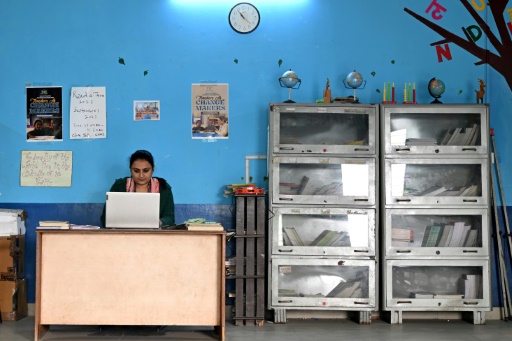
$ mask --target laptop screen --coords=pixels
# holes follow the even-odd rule
[[[160,193],[154,193],[120,192],[106,192],[106,228],[112,228],[159,229],[159,223]]]

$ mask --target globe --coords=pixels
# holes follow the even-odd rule
[[[348,74],[346,78],[346,81],[349,86],[354,89],[360,87],[363,82],[363,78],[361,74],[358,72],[354,70],[354,71]]]
[[[279,79],[285,87],[290,88],[291,88],[295,87],[300,80],[296,73],[290,69],[290,70],[285,72]]]
[[[284,87],[288,88],[288,100],[285,101],[285,103],[295,103],[295,102],[291,100],[291,90],[294,89],[299,89],[301,84],[301,80],[300,79],[295,72],[290,69],[289,71],[284,72],[282,76],[278,79],[281,86]]]
[[[430,103],[443,103],[438,100],[444,92],[445,90],[445,86],[444,82],[434,77],[429,81],[428,86],[428,91],[431,96],[435,98],[436,99]]]

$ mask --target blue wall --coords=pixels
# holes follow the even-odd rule
[[[188,208],[207,207],[217,214],[232,203],[221,195],[226,184],[240,182],[245,174],[245,156],[267,154],[268,103],[284,101],[289,93],[279,85],[278,79],[287,69],[294,69],[302,80],[301,89],[292,91],[292,98],[298,102],[313,102],[320,97],[329,77],[333,97],[352,95],[341,81],[354,69],[362,73],[367,82],[365,89],[356,93],[363,103],[381,103],[383,82],[395,82],[399,103],[403,82],[416,82],[419,104],[432,101],[425,88],[432,76],[443,80],[448,87],[441,100],[445,103],[475,103],[474,90],[478,88],[477,78],[483,78],[488,85],[485,101],[491,104],[491,126],[495,128],[502,175],[512,171],[509,107],[512,103],[512,92],[503,76],[486,64],[475,66],[479,59],[451,43],[452,59],[439,62],[433,42],[443,40],[440,36],[404,11],[404,6],[432,21],[431,15],[426,12],[431,0],[408,1],[404,0],[369,1],[309,0],[252,1],[259,9],[262,19],[256,31],[247,35],[236,34],[229,26],[227,18],[230,8],[239,1],[155,0],[52,0],[3,0],[0,15],[0,96],[2,100],[2,119],[0,123],[0,206],[26,209],[29,215],[29,240],[34,237],[34,222],[43,219],[62,219],[69,216],[75,224],[82,217],[96,216],[114,179],[128,174],[128,157],[135,149],[148,149],[155,155],[156,175],[166,178],[172,186],[177,207],[177,222],[193,215]],[[25,90],[27,85],[40,86],[54,85],[63,87],[64,129],[69,127],[69,93],[73,86],[105,86],[107,95],[107,138],[95,140],[70,140],[68,130],[62,142],[26,143]],[[191,84],[202,82],[229,83],[229,138],[211,143],[191,139]],[[73,150],[72,186],[63,188],[21,187],[19,170],[21,150]],[[461,27],[477,24],[459,1],[438,0],[448,9],[436,23],[464,38]],[[133,100],[161,100],[161,121],[133,122]],[[264,178],[267,173],[265,161],[252,161],[251,176],[259,186],[267,186]],[[496,31],[490,11],[487,7],[478,14]],[[494,53],[496,49],[484,35],[476,44]],[[512,181],[505,176],[502,183],[509,203]],[[27,268],[33,267],[33,250],[28,250]],[[117,62],[120,56],[125,60],[125,66]]]

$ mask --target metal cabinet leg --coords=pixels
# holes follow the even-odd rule
[[[478,325],[484,325],[486,322],[485,315],[485,311],[481,311],[475,310],[476,311],[465,312],[464,311],[462,315],[463,319],[473,324]]]
[[[390,313],[390,323],[393,324],[402,324],[402,311],[396,311],[392,310]]]
[[[286,323],[286,309],[274,309],[274,323]]]
[[[358,323],[361,324],[371,324],[371,311],[359,311],[358,314]]]

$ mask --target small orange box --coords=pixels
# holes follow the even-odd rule
[[[236,194],[241,195],[260,195],[264,194],[264,192],[263,188],[247,187],[239,187],[241,188],[237,188]]]

